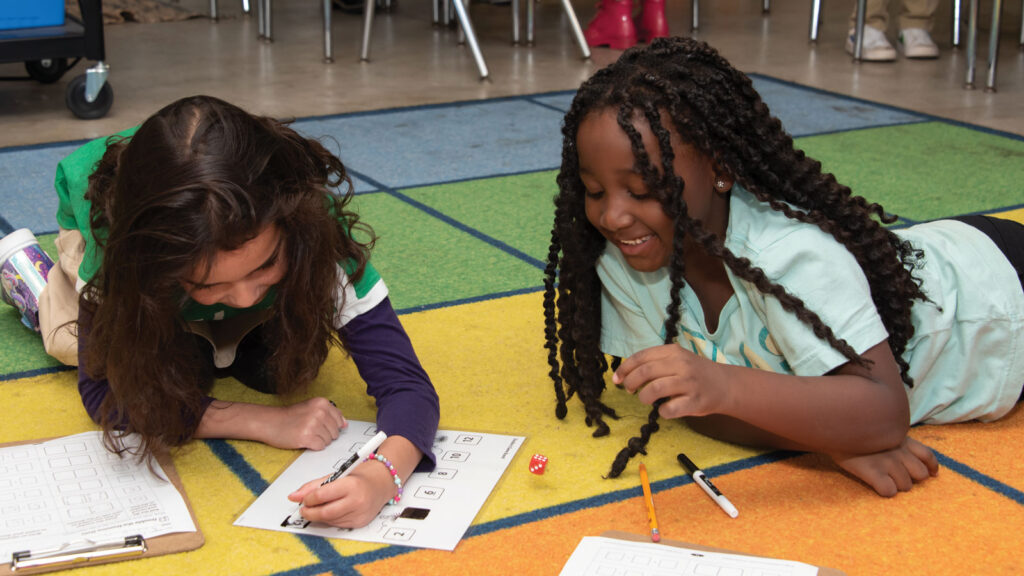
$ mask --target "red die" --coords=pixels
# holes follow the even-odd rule
[[[529,468],[530,472],[539,475],[544,473],[548,461],[547,457],[540,454],[534,454],[530,461]]]

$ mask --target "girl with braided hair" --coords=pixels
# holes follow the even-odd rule
[[[746,77],[706,44],[687,38],[666,38],[629,50],[582,85],[564,121],[562,163],[545,287],[546,342],[557,401],[556,416],[565,418],[569,398],[578,395],[595,436],[608,434],[606,419],[618,417],[601,399],[609,366],[614,370],[610,381],[652,407],[648,420],[614,460],[609,476],[619,476],[629,459],[644,449],[660,418],[683,418],[696,431],[734,443],[823,453],[885,497],[909,489],[938,471],[934,453],[906,435],[911,424],[998,419],[1016,405],[1024,385],[1024,225],[982,216],[932,222],[897,231],[885,228],[897,218],[853,193],[797,148]]]

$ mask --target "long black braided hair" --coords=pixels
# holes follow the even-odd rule
[[[850,361],[862,365],[867,362],[812,311],[745,258],[734,256],[719,238],[689,216],[683,196],[684,181],[674,172],[671,129],[759,200],[789,218],[818,226],[848,249],[862,269],[870,285],[873,301],[889,333],[888,341],[906,384],[913,386],[903,354],[913,331],[911,310],[914,300],[925,300],[918,281],[910,275],[922,254],[883,226],[897,220],[879,205],[854,195],[831,174],[822,172],[821,164],[798,150],[778,119],[772,116],[748,77],[731,66],[715,49],[692,38],[659,38],[646,47],[630,48],[613,64],[601,70],[582,85],[564,119],[562,161],[557,180],[560,191],[555,200],[555,218],[545,275],[545,344],[557,401],[556,417],[566,417],[568,401],[575,393],[583,403],[587,426],[595,426],[595,438],[610,433],[605,418],[618,418],[615,412],[600,400],[610,362],[599,348],[601,287],[595,265],[605,246],[605,239],[586,219],[576,140],[579,125],[588,115],[603,110],[616,110],[619,125],[631,141],[635,160],[649,192],[659,200],[666,215],[674,221],[673,255],[668,267],[672,291],[664,327],[666,344],[676,341],[685,271],[682,246],[687,235],[732,271],[778,301]],[[658,402],[637,436],[630,439],[614,460],[608,477],[618,477],[632,456],[644,452],[651,434],[658,430]],[[661,163],[654,167],[633,122],[643,118],[658,141]]]

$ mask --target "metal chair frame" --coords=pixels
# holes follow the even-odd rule
[[[998,43],[1003,0],[992,0],[992,20],[990,32],[985,92],[996,92],[996,81],[998,53]],[[977,38],[978,0],[969,0],[967,31],[967,68],[964,89],[975,89]],[[855,23],[854,61],[862,61],[863,28],[865,24],[866,0],[857,0]],[[961,7],[961,0],[953,0],[952,43],[954,47],[960,47]],[[812,0],[810,31],[810,42],[817,42],[821,13],[821,0]],[[1022,0],[1022,13],[1020,45],[1024,50],[1024,0]]]

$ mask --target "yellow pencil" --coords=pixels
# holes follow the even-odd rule
[[[653,542],[660,542],[660,534],[654,506],[653,497],[645,465],[641,462],[639,465],[639,471],[645,502],[648,512],[648,518],[651,531],[651,538]]]

